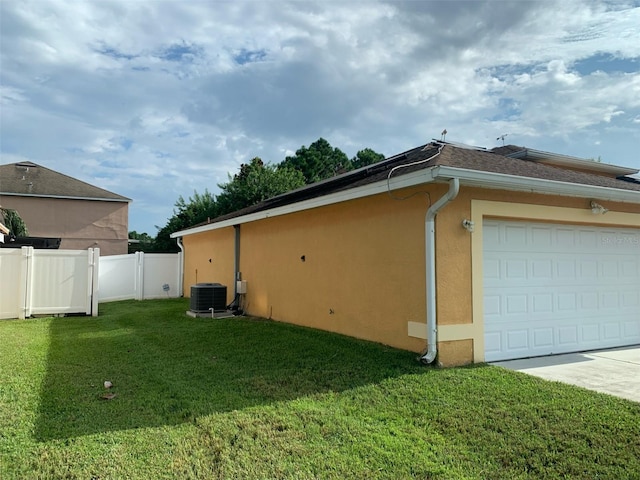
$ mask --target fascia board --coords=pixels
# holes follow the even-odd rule
[[[592,198],[630,203],[640,203],[640,192],[606,187],[594,186],[481,171],[442,166],[435,166],[423,170],[392,178],[388,184],[386,180],[288,205],[233,218],[172,233],[170,238],[176,238],[255,221],[263,219],[311,209],[378,194],[426,183],[445,181],[457,177],[463,186],[487,188],[576,197]]]
[[[638,173],[638,169],[627,167],[575,157],[532,149],[526,149],[513,155],[506,155],[516,158],[527,158],[531,157],[531,160],[538,163],[548,163],[567,167],[571,167],[603,172],[613,174],[618,176]]]
[[[131,203],[133,199],[126,198],[126,197],[118,199],[109,198],[93,197],[68,196],[56,195],[31,194],[4,192],[0,192],[0,196],[5,196],[26,197],[35,198],[58,199],[79,200],[112,202]]]
[[[417,185],[433,182],[434,178],[432,172],[435,167],[430,168],[391,178],[389,182],[385,180],[315,198],[292,204],[225,220],[172,233],[169,237],[174,238],[218,229],[282,215],[293,213],[374,195]]]
[[[602,200],[617,201],[627,203],[640,203],[640,191],[618,189],[609,187],[596,186],[519,176],[481,171],[462,169],[454,167],[438,166],[433,174],[435,178],[444,180],[455,177],[459,178],[462,185],[467,186],[546,194],[552,194],[565,196],[593,198]]]

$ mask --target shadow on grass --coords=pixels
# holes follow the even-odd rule
[[[101,305],[101,316],[97,318],[58,318],[51,320],[47,370],[41,393],[40,409],[35,434],[37,440],[44,441],[126,429],[172,425],[193,421],[203,415],[234,410],[331,391],[341,391],[421,370],[413,354],[332,334],[275,322],[236,318],[223,320],[195,319],[186,316],[187,303],[184,299],[140,302],[121,302]],[[116,394],[110,401],[100,398],[106,393]],[[103,384],[108,379],[114,386],[107,391]]]

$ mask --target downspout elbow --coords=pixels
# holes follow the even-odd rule
[[[429,364],[433,362],[437,355],[436,283],[435,228],[435,218],[438,212],[445,206],[457,197],[459,190],[459,178],[453,178],[449,180],[449,189],[445,195],[428,208],[425,218],[425,242],[426,264],[426,294],[427,348],[418,359],[425,364]]]

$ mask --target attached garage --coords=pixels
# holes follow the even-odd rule
[[[379,162],[262,202],[172,235],[184,247],[184,287],[200,282],[248,283],[242,301],[244,313],[335,332],[420,353],[419,360],[449,366],[640,344],[640,183],[639,170],[514,146],[498,147],[492,151],[434,141]]]
[[[617,228],[516,221],[484,220],[483,225],[483,292],[485,361],[494,361],[630,345],[640,343],[640,228]]]

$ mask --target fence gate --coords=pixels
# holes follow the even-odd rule
[[[86,250],[59,250],[37,249],[30,247],[23,247],[19,249],[0,249],[0,318],[18,318],[23,319],[32,315],[46,315],[80,313],[94,316],[98,316],[98,300],[99,248],[90,248]]]
[[[98,294],[100,302],[106,302],[129,299],[143,300],[161,298],[176,298],[180,296],[182,291],[181,260],[181,253],[169,254],[160,254],[137,252],[133,254],[107,256],[100,259],[100,284]]]

